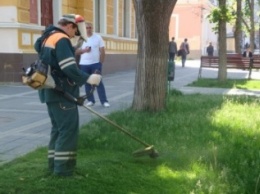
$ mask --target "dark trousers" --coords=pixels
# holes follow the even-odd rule
[[[77,145],[79,130],[79,120],[78,109],[77,105],[73,102],[60,103],[58,102],[53,102],[51,103],[47,103],[48,113],[51,120],[52,127],[50,136],[50,140],[48,150],[48,158],[49,170],[55,174],[65,176],[69,176],[73,174],[74,169],[76,165],[76,155]]]
[[[169,61],[174,61],[175,57],[175,53],[170,52],[169,55]]]
[[[183,54],[181,55],[182,67],[185,67],[186,57],[188,55],[185,54]]]
[[[94,73],[97,69],[101,75],[102,71],[102,64],[100,63],[94,63],[96,64],[86,65],[80,65],[80,69],[90,75]],[[106,102],[108,102],[104,85],[102,81],[102,79],[100,83],[97,87],[97,94],[98,92],[99,99],[101,103],[102,104]],[[95,103],[95,99],[93,93],[90,94],[88,93],[91,91],[92,87],[90,84],[86,83],[85,86],[85,90],[86,94],[89,94],[88,96],[87,100],[92,102]]]

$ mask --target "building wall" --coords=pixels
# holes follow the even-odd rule
[[[0,81],[9,82],[21,82],[22,67],[26,67],[38,57],[33,47],[34,43],[41,34],[45,27],[40,24],[40,14],[38,20],[34,18],[37,22],[32,23],[32,15],[37,18],[37,13],[41,4],[41,0],[0,0],[0,10],[1,14],[0,19],[0,41],[4,46],[0,47]],[[103,74],[112,73],[119,71],[127,70],[135,68],[136,64],[137,40],[135,37],[135,21],[133,20],[134,16],[134,9],[132,3],[130,3],[131,17],[130,37],[123,37],[124,33],[124,25],[122,17],[124,13],[124,1],[120,0],[103,0],[105,3],[106,12],[105,19],[105,33],[100,33],[105,42],[106,50],[106,58],[104,64]],[[94,8],[95,0],[53,0],[53,16],[61,17],[61,15],[69,13],[76,13],[82,15],[86,21],[91,22],[95,25],[95,17]],[[116,1],[118,12],[118,18],[115,18],[114,7]],[[114,30],[114,20],[117,20],[118,31]],[[53,21],[58,21],[58,18],[53,18]],[[34,10],[36,6],[38,10]],[[32,2],[37,4],[32,5]]]
[[[19,81],[22,73],[22,67],[28,65],[37,58],[33,45],[35,41],[46,27],[41,25],[41,14],[40,10],[41,0],[0,0],[0,41],[3,46],[0,47],[0,81]],[[100,35],[104,38],[106,49],[106,59],[104,65],[104,74],[135,68],[136,62],[137,44],[135,22],[135,14],[133,4],[131,0],[101,0],[105,6],[105,19],[104,30]],[[182,41],[187,38],[190,45],[191,52],[188,58],[198,59],[202,54],[206,54],[206,47],[210,41],[217,49],[217,36],[211,31],[212,26],[206,18],[213,6],[210,0],[179,0],[176,5],[172,14],[169,29],[169,41],[173,35],[179,47]],[[56,24],[60,15],[68,13],[77,13],[83,16],[87,22],[92,22],[95,26],[95,3],[99,0],[53,0],[53,23]],[[127,5],[127,11],[130,10],[130,22],[128,28],[127,37],[123,37],[126,33],[124,23],[124,19],[125,13],[124,8],[124,1],[130,5],[130,9]]]
[[[169,40],[171,40],[171,37],[175,37],[175,41],[177,42],[177,46],[179,47],[186,37],[190,46],[190,53],[187,58],[196,59],[200,58],[200,56],[205,54],[206,48],[211,41],[213,45],[217,49],[217,38],[216,34],[212,30],[212,26],[206,18],[213,6],[209,0],[181,0],[177,2],[177,3],[172,14],[170,22],[169,31]]]

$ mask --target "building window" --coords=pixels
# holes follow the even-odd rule
[[[106,0],[95,0],[94,3],[94,24],[95,32],[103,33],[107,33],[105,32],[106,26]]]
[[[130,19],[130,9],[131,11],[130,6],[131,8],[130,0],[124,0],[123,19],[123,36],[126,37],[130,37],[131,31],[131,27],[130,29],[131,24]]]
[[[95,30],[96,32],[100,32],[100,0],[96,0],[94,5],[95,7],[94,11],[95,15],[94,19],[95,17]]]

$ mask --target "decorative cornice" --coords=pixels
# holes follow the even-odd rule
[[[44,30],[45,28],[45,26],[42,26],[30,24],[16,23],[0,22],[0,28],[7,28],[22,29],[37,30]]]

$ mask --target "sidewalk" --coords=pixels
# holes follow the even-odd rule
[[[31,89],[26,86],[18,84],[7,85],[0,85],[0,122],[1,126],[0,131],[0,165],[10,161],[31,151],[41,146],[45,146],[48,144],[50,131],[50,121],[46,109],[46,105],[39,102],[37,91]],[[109,102],[111,106],[110,108],[106,108],[102,107],[98,100],[97,96],[95,91],[96,102],[97,101],[93,109],[103,115],[109,114],[112,112],[125,109],[130,107],[133,99],[135,75],[135,71],[129,71],[114,74],[106,75],[103,78]],[[187,84],[197,80],[199,65],[199,60],[194,60],[192,61],[187,61],[187,66],[183,69],[177,61],[175,75],[175,80],[171,83],[171,87],[179,90],[186,94],[195,93],[206,93],[229,94],[247,94],[260,96],[260,91],[233,90],[223,89],[186,87]],[[97,117],[89,112],[88,110],[79,106],[80,124],[81,125]],[[246,78],[248,73],[247,71],[233,70],[228,72],[228,78]],[[204,69],[202,73],[202,77],[208,77],[217,78],[217,71],[210,69],[208,70]],[[253,72],[252,77],[260,79],[260,72]],[[83,86],[80,91],[83,95]]]

